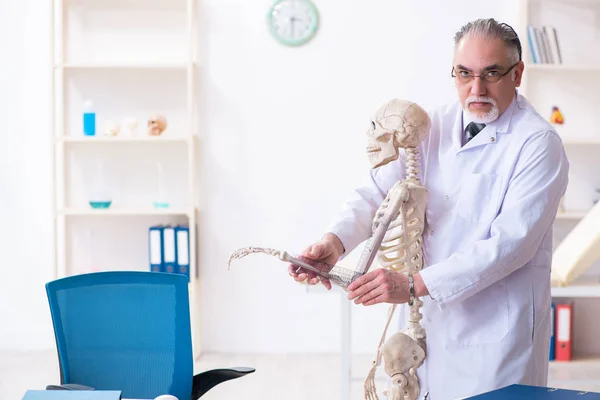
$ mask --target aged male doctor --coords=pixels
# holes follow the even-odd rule
[[[550,275],[552,251],[552,226],[560,200],[566,190],[569,168],[561,140],[551,125],[517,92],[524,70],[519,39],[513,29],[492,19],[469,22],[456,33],[452,74],[460,101],[430,113],[433,128],[420,148],[422,160],[422,180],[430,193],[426,216],[428,227],[424,233],[425,268],[414,276],[415,294],[424,301],[422,322],[427,332],[427,359],[418,372],[422,391],[429,400],[455,399],[474,395],[515,383],[545,386],[547,382],[550,328]],[[372,217],[395,181],[404,179],[404,163],[400,159],[372,171],[366,184],[358,188],[350,195],[323,238],[306,249],[305,256],[333,263],[369,237]],[[407,275],[376,268],[349,286],[349,298],[358,304],[405,303],[409,298]],[[305,273],[295,274],[292,265],[289,273],[297,280],[316,284],[320,280]]]

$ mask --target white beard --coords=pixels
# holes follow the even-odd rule
[[[491,122],[497,119],[499,115],[499,110],[497,104],[495,100],[491,98],[483,96],[471,96],[466,99],[465,103],[464,112],[468,115],[470,119],[477,123],[481,123],[486,124]],[[484,102],[491,103],[492,107],[490,111],[483,113],[474,113],[469,110],[469,104],[473,102]]]

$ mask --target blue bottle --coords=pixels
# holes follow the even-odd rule
[[[93,105],[92,101],[87,100],[84,104],[83,125],[83,131],[85,136],[95,136],[96,132],[96,114],[93,110]]]

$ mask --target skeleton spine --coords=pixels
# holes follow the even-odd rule
[[[406,158],[406,162],[407,172],[406,170],[408,180],[414,181],[416,183],[420,185],[421,184],[420,179],[420,169],[419,156],[419,152],[417,148],[405,148]]]

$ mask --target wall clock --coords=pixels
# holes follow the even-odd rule
[[[312,39],[315,35],[319,24],[319,17],[317,7],[309,0],[277,0],[270,9],[267,15],[267,21],[271,34],[281,43],[288,46],[298,46],[306,43]]]

